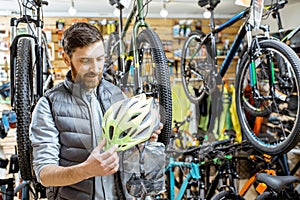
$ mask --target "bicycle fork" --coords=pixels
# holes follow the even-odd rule
[[[282,101],[286,101],[286,95],[275,90],[274,83],[275,85],[275,76],[274,63],[272,57],[274,56],[272,52],[267,52],[266,57],[268,74],[269,91],[269,95],[265,96],[260,95],[258,84],[256,70],[258,66],[262,67],[260,70],[264,70],[263,68],[263,63],[260,57],[262,49],[261,49],[258,38],[257,37],[253,40],[252,41],[251,35],[251,31],[247,31],[248,44],[250,48],[249,51],[250,62],[249,65],[250,80],[250,84],[252,88],[254,99],[259,100],[268,100],[275,101],[275,99],[273,98],[279,99]],[[258,58],[255,57],[258,56]]]

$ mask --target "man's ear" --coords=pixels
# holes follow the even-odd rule
[[[69,68],[71,65],[71,59],[68,54],[67,54],[64,52],[62,52],[62,56],[65,63]]]

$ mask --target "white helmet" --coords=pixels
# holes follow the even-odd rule
[[[136,96],[119,101],[111,105],[104,115],[102,123],[102,131],[103,129],[102,137],[106,138],[106,150],[115,144],[118,144],[118,151],[123,151],[128,149],[136,145],[149,139],[154,131],[159,128],[160,120],[159,111],[158,106],[153,98],[146,99],[146,94],[141,94]]]

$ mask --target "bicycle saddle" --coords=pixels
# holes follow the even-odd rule
[[[264,183],[269,187],[270,187],[275,191],[278,193],[283,189],[283,187],[295,182],[300,182],[300,179],[296,177],[292,176],[275,176],[263,173],[261,173],[257,175],[257,181],[263,182]]]
[[[112,6],[116,4],[120,3],[120,0],[109,0],[110,5]]]

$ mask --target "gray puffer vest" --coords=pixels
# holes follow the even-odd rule
[[[44,96],[48,99],[55,124],[60,133],[59,136],[59,140],[61,145],[59,165],[64,166],[72,166],[81,163],[87,159],[93,149],[93,139],[91,127],[91,122],[88,107],[80,95],[80,89],[76,89],[76,84],[72,83],[68,76],[65,81],[59,84],[47,92]],[[74,185],[61,187],[51,187],[47,188],[47,195],[48,199],[67,199],[94,200],[94,186],[95,188],[94,178],[90,178],[90,179],[82,181]],[[97,96],[101,106],[102,112],[103,114],[109,107],[109,106],[115,102],[124,98],[124,96],[120,89],[112,84],[104,80],[102,80],[100,85],[97,88]]]

